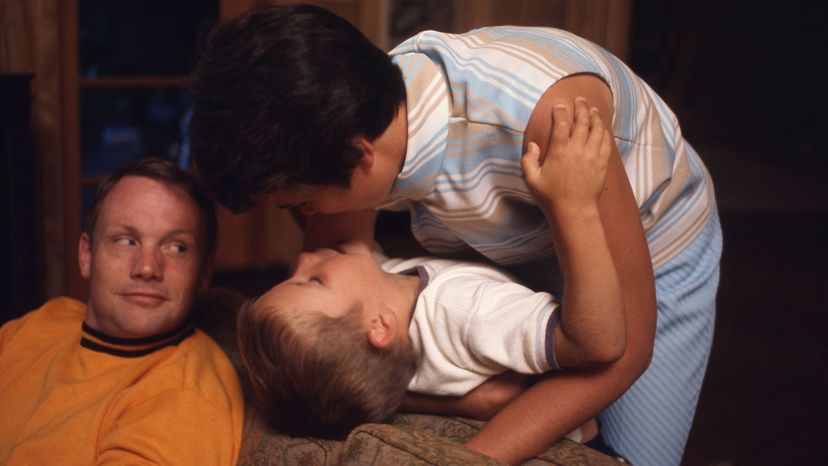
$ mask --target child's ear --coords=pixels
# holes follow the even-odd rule
[[[397,333],[398,321],[396,314],[392,309],[386,307],[381,309],[370,323],[368,329],[368,339],[370,344],[374,347],[381,350],[388,348],[394,341]]]
[[[354,139],[354,146],[362,152],[362,157],[359,162],[358,165],[365,169],[370,169],[374,165],[376,154],[373,144],[365,138],[360,136]]]

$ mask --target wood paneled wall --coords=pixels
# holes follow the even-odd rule
[[[629,47],[629,27],[632,4],[630,0],[512,0],[507,2],[495,0],[454,0],[455,33],[479,27],[504,24],[528,26],[547,26],[565,29],[590,40],[606,48],[623,60],[627,59]]]

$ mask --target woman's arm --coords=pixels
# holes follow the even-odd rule
[[[626,324],[626,351],[618,361],[599,369],[562,371],[535,384],[497,413],[466,445],[470,448],[509,463],[518,463],[532,457],[588,419],[606,408],[632,385],[649,365],[655,332],[656,308],[654,280],[650,256],[635,200],[616,147],[613,142],[605,188],[599,200],[599,213],[618,274],[623,295]],[[533,112],[525,137],[525,143],[533,141],[539,145],[542,153],[546,153],[552,125],[549,119],[555,104],[564,104],[572,115],[574,99],[581,96],[598,109],[604,121],[611,122],[613,113],[612,99],[609,89],[603,81],[593,75],[577,75],[560,81],[547,90]]]
[[[574,121],[562,104],[553,109],[554,126],[548,152],[542,156],[534,142],[529,143],[529,149],[521,161],[527,185],[550,225],[553,242],[564,279],[564,299],[555,333],[555,354],[561,368],[582,368],[613,362],[623,355],[626,335],[624,306],[617,272],[609,249],[598,206],[598,200],[604,188],[610,152],[610,134],[605,130],[596,108],[589,109],[585,99],[576,99]]]

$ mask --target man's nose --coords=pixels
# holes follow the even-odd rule
[[[141,247],[136,253],[136,257],[134,261],[132,273],[133,277],[141,278],[147,280],[159,280],[163,278],[163,255],[156,248],[148,247]]]

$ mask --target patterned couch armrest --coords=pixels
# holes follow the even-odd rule
[[[483,425],[483,421],[460,417],[453,417],[432,415],[400,413],[391,420],[393,426],[400,428],[405,427],[423,430],[442,438],[448,439],[460,444],[472,437]],[[547,465],[570,466],[620,466],[624,464],[607,455],[568,439],[562,439],[549,447],[546,451],[534,458],[524,462],[521,466],[538,466]]]
[[[365,424],[353,430],[344,443],[339,462],[340,466],[376,466],[408,464],[474,466],[501,466],[504,464],[494,459],[466,448],[460,444],[420,429],[402,425],[376,424]]]
[[[413,414],[401,414],[394,417],[389,424],[365,424],[354,429],[345,441],[324,440],[313,438],[295,438],[275,432],[266,426],[262,417],[250,404],[246,409],[244,436],[238,466],[257,466],[270,465],[289,466],[298,465],[368,465],[501,465],[498,461],[468,449],[460,444],[470,437],[482,426],[482,422],[466,418]],[[540,455],[524,463],[523,466],[620,466],[613,458],[572,441],[564,439],[554,444]]]
[[[264,419],[252,403],[248,403],[245,409],[245,415],[243,436],[239,459],[238,466],[283,466],[306,465],[334,465],[338,463],[343,442],[339,441],[319,439],[307,437],[297,438],[282,434],[269,428]]]

